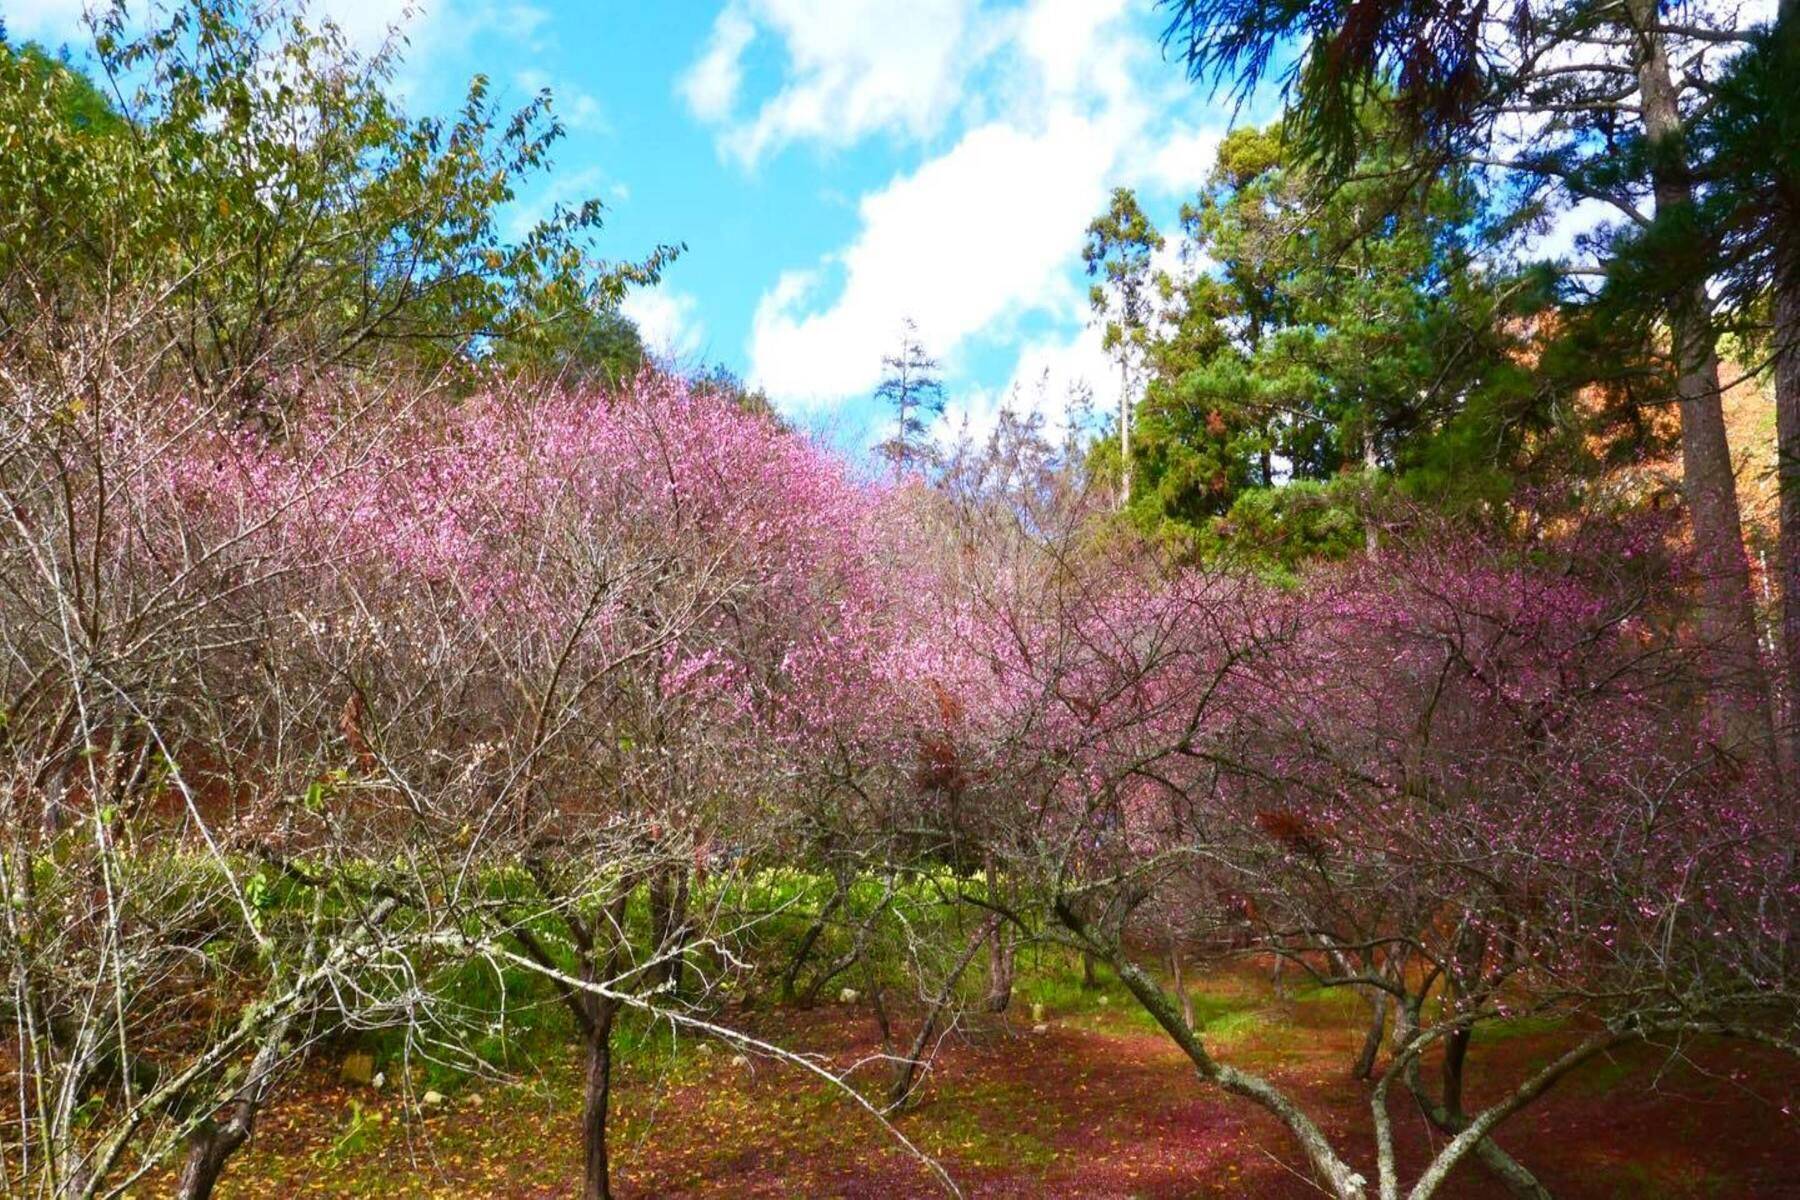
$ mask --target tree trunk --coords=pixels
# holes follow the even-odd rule
[[[1128,367],[1121,362],[1121,387],[1118,418],[1121,452],[1121,471],[1119,505],[1121,509],[1129,506],[1132,492],[1132,458],[1130,437],[1131,415],[1131,379]]]
[[[1730,749],[1772,764],[1774,749],[1768,693],[1759,655],[1751,586],[1723,408],[1710,305],[1703,284],[1696,283],[1671,299],[1667,312],[1677,382],[1685,496],[1701,580],[1700,628],[1709,672],[1709,708],[1721,737]],[[1658,18],[1657,0],[1628,0],[1639,48],[1636,67],[1658,219],[1693,208],[1693,186],[1683,144],[1685,133],[1663,35],[1653,30]]]
[[[612,1054],[611,1037],[621,1000],[592,992],[565,989],[564,995],[575,1016],[584,1040],[585,1066],[582,1122],[584,1157],[583,1200],[610,1200],[608,1125],[610,1105]],[[569,923],[583,952],[582,963],[583,980],[590,985],[617,980],[624,966],[629,949],[623,933],[632,887],[618,889],[605,911],[588,926],[572,913]],[[605,942],[604,954],[599,954],[603,938]]]
[[[1790,249],[1778,275],[1775,297],[1775,335],[1778,340],[1775,367],[1775,397],[1778,451],[1779,533],[1778,557],[1782,612],[1782,678],[1785,694],[1782,766],[1789,783],[1800,780],[1800,249]]]
[[[1194,1023],[1194,1012],[1192,996],[1184,981],[1183,974],[1183,956],[1180,944],[1173,944],[1170,949],[1171,972],[1173,985],[1179,999],[1183,1021],[1192,1029]]]
[[[1386,990],[1375,988],[1371,1001],[1373,1011],[1365,1039],[1352,1073],[1355,1079],[1368,1079],[1372,1076],[1386,1022],[1391,996]]]
[[[895,878],[890,876],[884,895],[875,907],[858,925],[850,948],[846,953],[827,965],[818,972],[800,999],[800,1008],[810,1008],[815,1004],[820,993],[831,981],[860,962],[868,969],[868,944],[883,914],[895,897]]]
[[[249,1140],[272,1082],[272,1076],[281,1056],[281,1043],[290,1027],[286,1018],[276,1022],[264,1037],[253,1060],[247,1076],[230,1101],[230,1116],[221,1124],[209,1116],[188,1136],[186,1154],[175,1192],[178,1200],[206,1200],[211,1196],[229,1158]]]
[[[956,986],[963,973],[974,959],[983,942],[998,934],[999,919],[996,915],[984,922],[954,963],[926,1014],[906,1056],[895,1065],[894,1077],[889,1089],[888,1102],[889,1109],[899,1109],[908,1100],[931,1038],[944,1011],[954,999]]]
[[[996,1013],[1004,1012],[1009,1007],[1014,983],[1016,945],[1004,923],[995,918],[989,922],[992,928],[989,943],[988,968],[988,989],[984,1004],[988,1011]],[[983,875],[990,903],[999,903],[1004,895],[1000,884],[1001,876],[993,857],[990,853],[984,860]]]
[[[593,1021],[586,1033],[586,1062],[583,1117],[584,1173],[583,1200],[610,1200],[607,1128],[609,1114],[612,1058],[611,1037],[618,1004],[605,998],[595,997],[591,1012]]]
[[[1466,1028],[1459,1028],[1446,1035],[1444,1042],[1444,1053],[1441,1068],[1443,1105],[1455,1120],[1464,1116],[1463,1097],[1464,1068],[1472,1031]]]
[[[1082,976],[1081,985],[1084,990],[1098,990],[1101,986],[1096,971],[1096,960],[1092,953],[1084,949],[1081,953]]]
[[[989,984],[986,1002],[987,1011],[998,1013],[1003,1012],[1009,1007],[1014,980],[1016,945],[1003,928],[997,924],[989,941]]]
[[[209,1118],[193,1131],[188,1140],[188,1149],[176,1187],[177,1200],[206,1200],[211,1196],[228,1158],[241,1143],[241,1139],[233,1140],[231,1122],[221,1126]]]
[[[1781,179],[1777,213],[1778,226],[1774,276],[1774,381],[1776,410],[1779,500],[1778,568],[1780,573],[1782,646],[1781,675],[1785,697],[1780,764],[1790,787],[1800,786],[1800,223],[1800,178]],[[1800,0],[1781,0],[1777,29],[1777,50],[1788,67],[1800,65]]]
[[[1340,1200],[1364,1200],[1368,1193],[1367,1182],[1336,1153],[1323,1131],[1292,1099],[1264,1078],[1214,1061],[1192,1026],[1182,1021],[1177,1008],[1154,981],[1112,945],[1108,947],[1110,965],[1129,991],[1186,1054],[1200,1078],[1255,1103],[1282,1122],[1300,1146],[1324,1191]],[[1058,916],[1080,936],[1086,927],[1064,906],[1058,905]]]
[[[1446,1038],[1443,1066],[1443,1101],[1434,1101],[1421,1083],[1417,1058],[1408,1064],[1404,1080],[1429,1121],[1443,1133],[1455,1136],[1468,1127],[1469,1120],[1461,1104],[1467,1050],[1470,1043],[1469,1030],[1454,1031]],[[1551,1195],[1532,1173],[1489,1137],[1476,1144],[1474,1153],[1485,1169],[1502,1183],[1516,1200],[1552,1200]]]
[[[783,977],[782,990],[784,1002],[792,1004],[797,999],[799,976],[831,919],[847,897],[847,884],[840,878],[832,895],[814,918],[803,935]]]
[[[655,954],[668,957],[658,965],[654,976],[672,990],[679,991],[683,980],[683,953],[689,932],[687,918],[689,888],[686,868],[670,866],[657,872],[651,879],[649,893]]]
[[[1361,437],[1362,443],[1362,464],[1365,476],[1372,476],[1380,468],[1375,432],[1367,414],[1367,402],[1364,401],[1365,422]],[[1365,552],[1371,559],[1379,556],[1380,544],[1372,504],[1365,506]]]
[[[863,959],[865,987],[870,1005],[876,1019],[878,1031],[884,1054],[893,1057],[894,1051],[892,1024],[885,1001],[885,990],[870,961]]]

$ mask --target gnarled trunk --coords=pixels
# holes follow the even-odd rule
[[[848,894],[846,880],[839,878],[833,893],[808,926],[783,975],[782,994],[784,1002],[792,1004],[798,999],[798,980],[814,949],[837,911],[846,901]]]
[[[1192,995],[1185,982],[1183,972],[1184,959],[1181,945],[1177,943],[1170,947],[1170,965],[1173,986],[1179,999],[1183,1022],[1193,1028],[1195,1018]]]
[[[1165,991],[1120,949],[1115,934],[1098,935],[1069,903],[1060,899],[1053,908],[1057,918],[1086,948],[1104,952],[1109,965],[1138,1002],[1188,1057],[1199,1077],[1228,1092],[1254,1102],[1282,1122],[1301,1149],[1322,1188],[1337,1200],[1365,1200],[1368,1194],[1367,1181],[1336,1153],[1323,1131],[1298,1105],[1268,1080],[1214,1060],[1202,1040]]]
[[[1454,1136],[1468,1128],[1469,1119],[1461,1104],[1467,1051],[1471,1041],[1469,1030],[1454,1031],[1446,1038],[1443,1065],[1443,1098],[1441,1102],[1432,1098],[1420,1078],[1417,1058],[1408,1061],[1404,1080],[1429,1121],[1442,1132]],[[1485,1138],[1474,1147],[1474,1153],[1485,1169],[1503,1184],[1516,1200],[1552,1200],[1551,1195],[1532,1173],[1490,1138]]]
[[[1775,297],[1775,335],[1779,341],[1775,363],[1775,395],[1778,453],[1779,513],[1779,561],[1782,611],[1782,674],[1786,701],[1782,736],[1784,772],[1790,783],[1800,779],[1800,247],[1790,248],[1777,281]]]
[[[250,1139],[281,1055],[281,1042],[286,1036],[290,1023],[284,1019],[277,1022],[264,1037],[245,1080],[232,1097],[228,1106],[229,1116],[221,1123],[210,1116],[201,1122],[188,1137],[186,1154],[176,1188],[177,1200],[207,1200],[211,1195],[230,1157]]]
[[[1118,506],[1122,509],[1128,507],[1131,502],[1133,466],[1130,435],[1132,421],[1131,405],[1132,379],[1128,368],[1122,361],[1118,419],[1121,460],[1121,471]]]
[[[244,1137],[236,1135],[235,1122],[229,1121],[222,1125],[208,1118],[189,1136],[187,1153],[176,1187],[176,1196],[181,1200],[207,1200],[211,1195],[229,1157],[242,1143]]]
[[[1015,973],[1016,944],[1006,933],[1004,929],[997,926],[989,942],[989,984],[986,1000],[986,1008],[991,1012],[1004,1012],[1010,1005]]]

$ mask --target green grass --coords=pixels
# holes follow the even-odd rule
[[[1301,1010],[1308,1010],[1333,1019],[1362,1019],[1370,1012],[1366,998],[1351,986],[1326,986],[1309,984],[1291,991],[1292,1002]]]
[[[998,1168],[1046,1166],[1057,1158],[1057,1150],[1031,1130],[1019,1127],[1016,1121],[1034,1111],[1030,1094],[1005,1080],[959,1088],[954,1095],[920,1109],[917,1115],[926,1128],[920,1135],[928,1151],[952,1156],[971,1166]],[[995,1114],[1010,1114],[1014,1120],[998,1121]]]
[[[1098,997],[1124,991],[1108,970],[1099,967],[1099,988],[1090,988],[1083,985],[1078,956],[1058,950],[1045,950],[1032,956],[1033,961],[1028,970],[1023,963],[1015,981],[1014,998],[1027,1004],[1042,1003],[1049,1015],[1082,1012],[1097,1006]]]
[[[1697,1177],[1679,1178],[1677,1192],[1671,1189],[1677,1182],[1666,1163],[1622,1162],[1611,1167],[1609,1172],[1617,1177],[1612,1183],[1614,1200],[1662,1200],[1672,1195],[1692,1197],[1722,1197],[1735,1194],[1733,1189],[1740,1183],[1711,1172]]]
[[[1484,1022],[1475,1026],[1471,1035],[1471,1042],[1476,1045],[1493,1044],[1526,1037],[1538,1036],[1557,1032],[1566,1023],[1562,1017],[1550,1015],[1518,1017],[1503,1021]]]
[[[1211,1043],[1229,1044],[1266,1031],[1271,1025],[1265,1013],[1245,1007],[1237,1007],[1230,1001],[1212,1016],[1201,1017],[1200,1002],[1216,998],[1201,995],[1195,997],[1196,1009],[1195,1023],[1200,1034]]]
[[[1636,1068],[1630,1063],[1618,1058],[1611,1058],[1587,1065],[1575,1073],[1569,1082],[1572,1089],[1591,1096],[1603,1096],[1615,1090],[1636,1073]]]

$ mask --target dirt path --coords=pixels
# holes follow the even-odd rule
[[[899,1121],[902,1131],[945,1164],[971,1197],[1316,1197],[1281,1129],[1255,1108],[1202,1086],[1172,1046],[1116,993],[1062,999],[1045,1034],[1030,1033],[1027,1013],[957,1029],[946,1038],[917,1108]],[[1800,1197],[1800,1069],[1770,1065],[1746,1047],[1711,1045],[1680,1052],[1644,1047],[1591,1066],[1505,1128],[1502,1138],[1561,1200],[1625,1197]],[[889,1197],[933,1194],[929,1175],[853,1106],[786,1066],[688,1045],[643,1051],[622,1082],[617,1184],[621,1196]],[[399,1097],[343,1089],[324,1077],[275,1112],[256,1144],[228,1170],[222,1196],[562,1196],[572,1192],[578,1173],[572,1074],[507,1088],[470,1085],[420,1122],[406,1123]],[[1355,998],[1326,994],[1281,1001],[1242,978],[1209,980],[1199,1016],[1222,1058],[1271,1073],[1302,1096],[1314,1117],[1363,1163],[1370,1147],[1365,1087],[1346,1076],[1359,1036]],[[834,1006],[809,1012],[774,1011],[747,1017],[764,1034],[844,1068],[875,1053],[873,1022],[861,1009]],[[1495,1077],[1511,1078],[1550,1056],[1563,1035],[1543,1028],[1475,1049],[1474,1102]],[[1421,1163],[1431,1134],[1409,1101],[1392,1106],[1403,1162]],[[1446,1196],[1480,1198],[1505,1194],[1474,1169],[1455,1178]],[[859,1076],[878,1091],[883,1066],[868,1062]]]

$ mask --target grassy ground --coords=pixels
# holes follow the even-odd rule
[[[943,1163],[970,1195],[994,1197],[1316,1197],[1281,1129],[1255,1109],[1199,1084],[1181,1057],[1116,986],[1085,992],[1073,974],[1037,974],[1022,982],[1011,1014],[963,1024],[945,1038],[918,1107],[899,1120],[900,1130]],[[1508,1126],[1501,1139],[1560,1197],[1800,1197],[1800,1071],[1737,1045],[1687,1046],[1681,1055],[1646,1047],[1593,1064]],[[793,1067],[665,1036],[634,1045],[619,1081],[614,1149],[617,1190],[624,1196],[890,1196],[931,1194],[930,1176],[854,1106]],[[412,1117],[402,1095],[340,1085],[324,1061],[267,1118],[257,1140],[230,1165],[221,1196],[558,1197],[572,1192],[581,1168],[576,1119],[579,1080],[571,1050],[567,1065],[519,1082],[446,1084],[447,1103]],[[1276,1075],[1301,1095],[1320,1123],[1368,1158],[1365,1090],[1345,1073],[1360,1039],[1359,999],[1339,993],[1274,994],[1261,974],[1246,970],[1210,975],[1195,983],[1196,1017],[1223,1059]],[[778,1009],[732,1015],[736,1022],[843,1069],[876,1049],[873,1019],[865,1009],[834,1004],[806,1012]],[[1473,1098],[1551,1056],[1567,1035],[1547,1024],[1477,1047]],[[1430,1137],[1416,1111],[1397,1100],[1393,1108],[1404,1159],[1419,1163]],[[1503,1195],[1472,1171],[1452,1181],[1452,1198]],[[872,1063],[855,1075],[876,1095],[885,1075]],[[1043,1004],[1049,1032],[1031,1032],[1032,1003]]]

